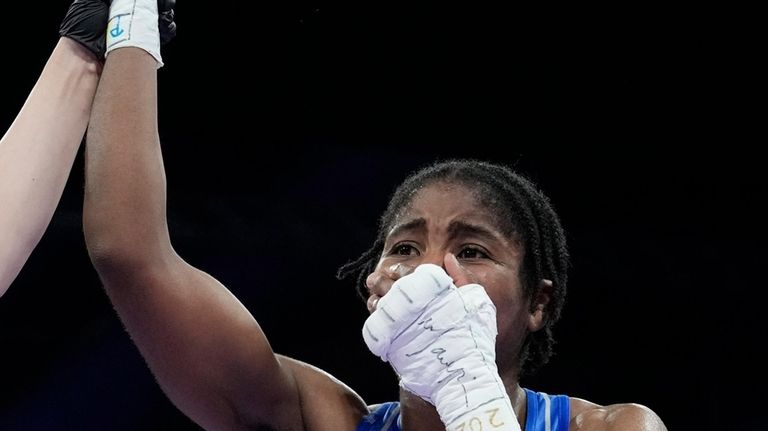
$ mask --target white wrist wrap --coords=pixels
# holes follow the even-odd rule
[[[107,33],[106,51],[107,55],[113,50],[125,47],[137,47],[146,51],[156,59],[159,69],[163,64],[160,49],[160,42],[158,22],[158,13],[157,0],[113,0],[111,4]]]
[[[497,333],[496,309],[482,286],[473,284],[457,288],[443,269],[435,265],[427,264],[420,266],[412,273],[396,281],[390,290],[377,304],[377,308],[366,321],[363,330],[364,339],[372,352],[391,364],[400,377],[400,386],[434,404],[442,420],[450,431],[459,430],[486,429],[502,431],[520,431],[519,425],[495,363],[495,341]]]

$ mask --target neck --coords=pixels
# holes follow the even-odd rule
[[[425,431],[445,431],[445,426],[442,422],[434,406],[420,398],[420,397],[401,388],[400,393],[401,412],[404,431],[411,431],[416,430]],[[525,392],[520,386],[517,380],[517,376],[510,376],[509,379],[502,377],[508,394],[518,420],[521,429],[525,430],[525,421],[527,413],[527,398]]]

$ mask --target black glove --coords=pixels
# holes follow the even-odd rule
[[[70,38],[78,42],[94,53],[99,60],[103,60],[105,55],[106,30],[109,12],[110,1],[94,0],[74,0],[69,9],[60,27],[59,32],[60,36]]]
[[[161,44],[165,44],[176,36],[176,24],[174,21],[174,12],[175,0],[158,0],[159,23],[160,37]]]

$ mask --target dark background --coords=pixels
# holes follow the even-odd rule
[[[636,402],[652,407],[674,430],[758,429],[757,411],[763,399],[757,346],[764,337],[760,299],[766,254],[763,206],[768,186],[758,140],[749,130],[758,113],[750,110],[752,57],[742,55],[721,11],[647,6],[503,8],[465,2],[462,6],[291,1],[275,6],[231,4],[211,10],[210,2],[183,2],[177,7],[178,37],[164,49],[165,67],[160,70],[160,125],[169,183],[169,215],[174,243],[180,254],[227,285],[261,323],[275,350],[321,367],[352,386],[370,403],[395,399],[397,388],[393,373],[367,351],[359,332],[367,313],[350,283],[334,280],[335,268],[362,253],[373,239],[377,217],[397,183],[413,169],[440,158],[471,157],[509,163],[537,182],[553,201],[568,233],[573,260],[567,305],[556,331],[558,352],[546,368],[522,382],[533,389],[582,397],[601,404]],[[108,303],[86,254],[81,227],[83,168],[81,153],[52,224],[15,283],[0,301],[0,430],[197,430],[161,393]],[[11,11],[0,28],[3,45],[0,130],[9,127],[56,42],[56,29],[69,1],[41,3],[30,21]]]

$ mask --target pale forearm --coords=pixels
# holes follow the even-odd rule
[[[4,292],[17,274],[45,231],[58,203],[86,128],[99,77],[101,66],[92,54],[75,42],[63,37],[55,48],[40,77],[15,120],[0,142],[0,295]]]
[[[157,86],[155,60],[144,51],[134,48],[126,48],[110,53],[94,104],[94,109],[88,133],[88,143],[86,151],[86,188],[84,214],[85,233],[91,255],[97,265],[117,259],[154,259],[158,253],[167,253],[170,249],[165,213],[165,179],[157,128],[156,96]],[[135,253],[137,244],[141,244],[141,254]]]

